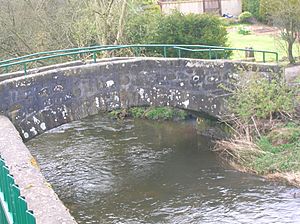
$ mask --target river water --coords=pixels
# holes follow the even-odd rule
[[[79,223],[124,223],[128,224],[149,223],[257,223],[300,223],[300,199],[292,197],[296,189],[280,184],[273,183],[252,175],[244,174],[222,166],[216,155],[208,150],[212,145],[211,139],[197,134],[194,122],[173,123],[169,122],[157,122],[142,120],[126,120],[121,122],[111,119],[104,115],[99,115],[67,124],[52,130],[28,142],[27,145],[40,164],[41,170],[59,196]]]

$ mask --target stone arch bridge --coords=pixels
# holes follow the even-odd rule
[[[100,111],[107,111],[119,108],[127,108],[133,106],[168,106],[201,112],[217,118],[225,111],[224,99],[228,94],[219,84],[230,85],[230,79],[235,77],[242,72],[250,73],[259,72],[264,74],[273,73],[280,73],[280,69],[277,65],[248,63],[219,60],[177,59],[155,58],[116,58],[107,60],[99,60],[95,63],[73,62],[29,71],[26,76],[22,73],[11,73],[0,77],[0,114],[7,116],[14,124],[25,141],[56,126],[96,114]]]

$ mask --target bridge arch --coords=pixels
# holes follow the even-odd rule
[[[37,70],[26,76],[14,77],[11,73],[8,79],[0,82],[0,113],[10,118],[20,133],[24,141],[60,125],[92,115],[96,114],[101,111],[107,111],[119,108],[126,108],[134,106],[169,106],[201,112],[217,118],[225,112],[224,99],[228,94],[219,84],[229,85],[231,79],[237,75],[243,70],[249,73],[254,72],[269,73],[273,72],[280,73],[280,68],[275,65],[271,65],[229,61],[219,60],[179,59],[153,58],[125,58],[106,61],[108,60],[100,60],[95,63],[72,63],[68,66],[64,65]]]

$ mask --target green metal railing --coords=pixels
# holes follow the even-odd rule
[[[32,212],[28,210],[26,201],[20,194],[20,188],[15,184],[13,176],[10,175],[8,167],[5,165],[5,161],[0,157],[0,224],[36,224],[35,218]]]
[[[28,64],[35,62],[40,62],[52,59],[61,58],[71,57],[74,59],[79,58],[83,55],[89,55],[93,59],[93,63],[97,61],[97,56],[101,53],[106,51],[107,52],[125,49],[133,50],[134,54],[140,56],[143,50],[156,49],[162,49],[161,55],[167,58],[170,51],[177,51],[177,55],[180,59],[182,56],[182,52],[188,52],[193,53],[200,52],[204,52],[208,53],[208,59],[218,59],[227,58],[231,51],[235,51],[250,52],[257,53],[261,53],[263,57],[263,62],[266,63],[266,54],[270,54],[275,55],[275,59],[278,64],[278,52],[251,49],[237,48],[222,47],[205,45],[181,45],[159,44],[144,44],[142,45],[115,45],[95,46],[82,48],[78,48],[36,53],[2,61],[0,61],[0,69],[4,69],[4,73],[8,73],[12,67],[21,65],[23,68],[25,76],[27,74]]]

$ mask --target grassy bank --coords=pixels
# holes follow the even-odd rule
[[[236,48],[240,48],[251,47],[258,50],[262,50],[275,51],[279,53],[279,60],[287,58],[287,51],[285,50],[286,46],[285,42],[279,38],[279,33],[273,32],[268,32],[260,31],[259,33],[252,29],[253,25],[249,24],[239,24],[235,25],[231,25],[227,27],[228,33],[228,42],[230,47]],[[238,60],[245,57],[245,53],[243,52],[234,51],[231,59],[236,59]],[[299,48],[300,48],[299,44],[295,44],[294,51],[293,51],[295,56],[299,56]],[[275,61],[275,55],[266,54],[266,61]],[[255,57],[257,61],[262,61],[263,57],[261,53],[255,53]],[[251,32],[247,35],[239,34],[239,29],[248,30]],[[265,29],[268,29],[267,25]]]
[[[282,79],[273,78],[271,82],[268,78],[255,75],[251,77],[243,77],[234,84],[236,88],[232,89],[232,96],[229,100],[228,105],[231,114],[223,118],[234,132],[229,139],[217,141],[215,149],[224,158],[234,167],[240,170],[255,173],[271,179],[282,180],[286,181],[291,184],[300,187],[300,124],[294,106],[298,100],[296,96],[298,90],[291,87]]]

